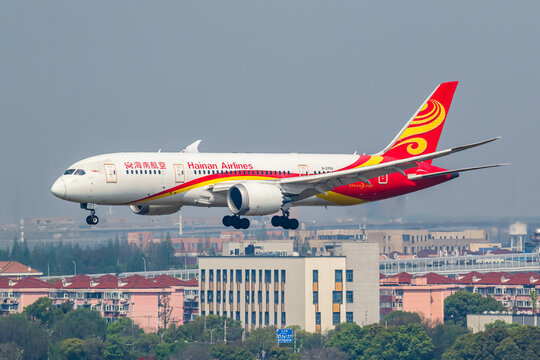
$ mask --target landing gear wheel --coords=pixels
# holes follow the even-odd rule
[[[282,228],[287,230],[289,229],[294,230],[298,228],[299,227],[299,223],[297,219],[291,219],[290,220],[288,211],[283,211],[283,215],[281,216],[276,215],[272,217],[271,222],[274,227],[282,227]]]
[[[99,218],[97,216],[93,215],[92,217],[91,215],[91,219],[92,225],[97,225],[99,221]]]
[[[227,215],[223,217],[222,221],[223,225],[227,227],[232,226],[233,222],[233,217],[231,216]]]
[[[232,216],[227,215],[223,217],[222,222],[224,226],[228,227],[232,226],[236,229],[248,229],[250,225],[250,223],[249,219],[245,218],[241,218],[237,215]]]
[[[86,218],[86,221],[88,225],[92,225],[93,224],[92,221],[92,215],[88,215]]]
[[[241,218],[243,219],[239,219],[239,221],[241,229],[248,229],[250,225],[250,223],[249,219],[245,218]]]

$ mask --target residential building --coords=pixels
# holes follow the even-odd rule
[[[471,272],[453,278],[431,273],[416,277],[407,273],[403,273],[387,276],[380,274],[380,295],[381,317],[394,310],[417,312],[425,319],[434,324],[444,320],[444,299],[459,290],[465,290],[471,292],[493,297],[504,305],[508,310],[516,313],[525,312],[531,313],[533,309],[530,293],[533,289],[540,292],[540,273],[526,272],[512,274],[503,272],[495,272],[487,273]]]
[[[15,279],[20,279],[26,277],[38,277],[43,275],[43,273],[39,271],[28,266],[22,264],[16,261],[0,261],[0,277],[9,277]]]
[[[254,241],[245,240],[241,242],[227,242],[223,243],[222,255],[227,256],[261,255],[291,256],[294,254],[294,243],[290,240],[276,240]]]
[[[79,275],[68,278],[64,278],[52,284],[30,277],[19,279],[10,279],[6,277],[0,277],[0,314],[5,315],[13,313],[21,313],[25,307],[31,304],[41,297],[48,297],[52,299],[54,305],[60,305],[66,302],[72,303],[75,308],[84,308],[96,310],[109,322],[113,322],[122,317],[129,317],[145,331],[155,331],[159,328],[175,324],[180,325],[184,323],[184,315],[186,311],[186,304],[184,300],[184,292],[186,288],[191,289],[191,296],[198,287],[197,280],[184,281],[165,275],[150,279],[137,275],[121,278],[111,275],[105,275],[98,277],[90,277],[86,275]],[[197,304],[198,299],[196,295],[191,297],[187,311],[191,319],[196,312],[193,303]]]

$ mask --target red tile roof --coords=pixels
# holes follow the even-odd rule
[[[15,261],[0,261],[0,276],[9,276],[12,274],[27,274],[29,275],[34,274],[37,276],[43,274],[37,270],[25,265]]]
[[[457,282],[453,279],[431,272],[424,275],[417,277],[425,277],[427,280],[427,284],[456,284]]]
[[[187,281],[166,275],[161,275],[152,279],[154,282],[160,285],[162,284],[170,286],[198,286],[198,281],[194,278]]]
[[[30,289],[43,288],[53,288],[53,285],[33,277],[25,277],[21,279],[14,279],[6,277],[0,277],[0,289],[27,289],[32,288]]]

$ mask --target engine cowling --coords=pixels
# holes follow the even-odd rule
[[[266,215],[274,213],[280,210],[283,204],[283,195],[280,189],[273,185],[254,182],[248,182],[235,185],[228,190],[227,199],[228,208],[235,214],[240,215]]]
[[[180,205],[130,205],[130,209],[136,214],[141,215],[166,215],[175,213],[179,211],[181,207]]]

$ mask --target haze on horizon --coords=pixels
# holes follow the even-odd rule
[[[71,163],[86,157],[106,152],[149,151],[179,151],[197,139],[202,139],[201,152],[255,152],[372,153],[384,148],[439,82],[460,80],[439,144],[440,149],[502,135],[501,141],[438,160],[433,163],[448,168],[510,162],[511,166],[462,174],[458,180],[394,200],[348,208],[299,210],[300,221],[326,217],[374,215],[411,218],[478,218],[537,217],[540,195],[537,184],[540,173],[537,141],[540,128],[536,106],[540,93],[539,2],[527,1],[516,3],[489,1],[440,3],[424,2],[330,2],[301,0],[264,2],[127,2],[1,2],[0,7],[0,119],[0,154],[2,162],[0,224],[15,222],[21,217],[72,217],[83,223],[86,213],[75,204],[62,201],[50,194],[50,185]],[[184,215],[204,214],[205,209],[184,208]],[[228,213],[228,209],[212,210],[208,216]],[[115,213],[128,215],[129,209],[115,209]]]

